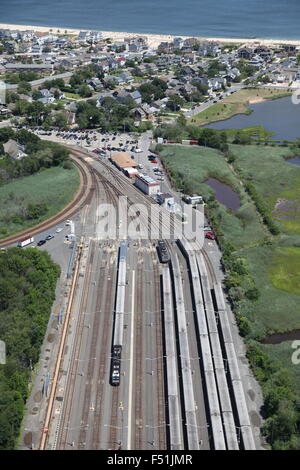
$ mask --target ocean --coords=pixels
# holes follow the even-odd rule
[[[1,11],[0,23],[45,26],[50,26],[62,28],[89,29],[94,29],[106,31],[120,31],[146,33],[212,37],[245,38],[300,39],[300,0],[156,0],[6,0],[0,0]]]

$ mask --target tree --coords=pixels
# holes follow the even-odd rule
[[[67,121],[66,116],[62,113],[58,113],[60,114],[56,114],[54,118],[54,126],[56,126],[63,129],[64,128],[66,128],[68,124]]]
[[[92,92],[90,88],[85,84],[82,84],[80,88],[78,89],[78,93],[81,97],[86,98],[86,97],[90,97],[92,96]]]
[[[32,96],[33,100],[37,100],[41,98],[42,96],[41,92],[40,91],[35,89],[34,91],[33,89]]]
[[[167,108],[173,111],[178,111],[184,103],[185,101],[178,95],[172,95],[169,99],[166,105]]]
[[[18,93],[21,94],[27,94],[31,91],[31,87],[30,83],[29,83],[25,81],[21,81],[18,86]]]

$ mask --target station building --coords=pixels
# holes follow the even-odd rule
[[[138,167],[138,163],[133,159],[132,159],[128,153],[124,152],[114,152],[116,153],[111,153],[111,158],[110,156],[111,161],[115,164],[116,167],[122,171],[126,168],[126,169],[130,168],[134,168]]]
[[[136,175],[135,184],[138,188],[146,194],[151,196],[156,194],[161,191],[160,190],[160,183],[156,181],[151,177],[140,173]]]

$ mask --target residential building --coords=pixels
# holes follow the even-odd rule
[[[16,141],[12,139],[11,138],[8,142],[3,145],[5,153],[6,153],[14,160],[19,160],[27,156],[27,155],[24,151],[25,147],[21,145]]]

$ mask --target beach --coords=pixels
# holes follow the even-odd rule
[[[266,46],[279,45],[292,45],[300,47],[300,40],[267,39],[259,38],[232,38],[210,37],[200,37],[194,36],[200,41],[214,41],[226,44],[248,44],[259,43]],[[161,42],[171,42],[177,35],[152,34],[105,31],[101,30],[103,39],[111,39],[114,41],[120,41],[124,39],[124,37],[131,37],[140,36],[148,39],[148,43],[150,47],[156,49]],[[23,25],[7,24],[0,24],[0,29],[21,30],[33,30],[37,32],[58,34],[71,34],[77,35],[81,31],[88,31],[85,29],[60,28],[53,26],[46,26],[48,27],[40,26]],[[185,39],[191,36],[179,36]]]

